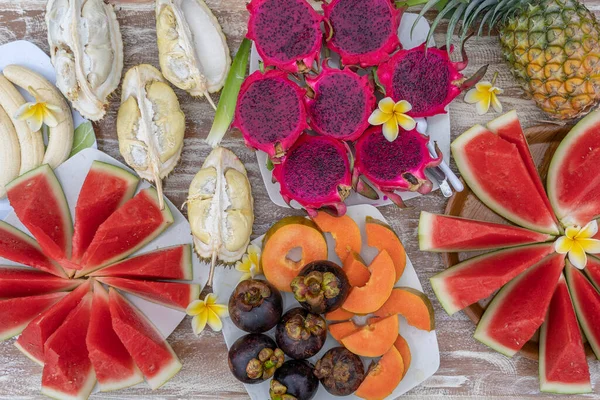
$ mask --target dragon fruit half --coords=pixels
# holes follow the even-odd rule
[[[472,77],[467,79],[460,73],[469,63],[463,46],[462,52],[463,62],[451,62],[446,48],[426,48],[425,44],[409,50],[401,50],[392,56],[389,61],[380,65],[377,72],[378,77],[386,92],[394,101],[407,100],[412,106],[412,110],[408,114],[413,117],[427,117],[445,112],[445,107],[464,90],[473,86],[484,76],[487,69],[487,64],[479,69]]]
[[[390,54],[399,48],[398,32],[402,11],[395,8],[390,0],[334,0],[329,4],[323,4],[324,15],[326,20],[325,29],[328,40],[327,47],[339,54],[344,65],[359,65],[363,67],[378,65],[389,58]]]
[[[316,216],[316,210],[323,207],[331,209],[338,215],[344,215],[346,211],[345,198],[350,194],[352,179],[349,155],[347,147],[341,142],[333,138],[322,136],[311,136],[304,133],[292,147],[281,164],[274,165],[273,176],[279,182],[281,187],[280,192],[285,201],[289,204],[291,200],[295,200],[308,211],[309,216]]]
[[[308,128],[306,112],[303,101],[306,91],[288,78],[286,72],[274,70],[270,70],[263,74],[259,71],[254,72],[244,82],[241,87],[236,107],[234,120],[232,125],[240,129],[248,146],[265,152],[274,160],[280,159],[298,138],[304,129]]]
[[[311,90],[305,98],[306,109],[310,118],[309,122],[313,130],[320,134],[342,140],[355,141],[369,126],[368,118],[376,106],[376,100],[373,87],[367,76],[360,76],[346,67],[342,70],[328,67],[327,62],[324,63],[322,71],[318,76],[306,76],[306,82],[314,94],[311,98]]]
[[[442,160],[442,156],[438,149],[438,158],[432,158],[427,147],[429,138],[421,134],[417,130],[405,131],[401,129],[397,139],[391,142],[386,139],[382,132],[382,126],[377,126],[368,129],[355,145],[356,155],[353,180],[358,192],[362,194],[363,190],[360,186],[365,184],[358,177],[362,174],[381,191],[397,204],[402,205],[402,199],[393,191],[414,191],[424,194],[429,193],[432,189],[432,183],[425,175],[425,168],[434,167],[440,164]]]
[[[306,0],[252,0],[247,6],[250,14],[247,37],[254,41],[258,52],[266,66],[273,66],[292,73],[301,72],[311,68],[314,62],[319,56],[322,44],[322,33],[320,24],[323,19]]]

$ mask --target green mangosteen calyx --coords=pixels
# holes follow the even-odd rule
[[[326,323],[324,319],[318,315],[308,313],[305,318],[301,314],[297,314],[288,321],[285,326],[286,332],[289,337],[294,340],[308,340],[311,335],[319,336],[326,330]]]
[[[312,271],[305,276],[298,276],[294,278],[291,284],[292,291],[297,301],[301,302],[305,302],[314,307],[322,306],[326,299],[334,298],[340,293],[339,282],[335,274],[328,272]]]
[[[263,348],[259,353],[257,357],[250,360],[246,367],[246,373],[250,379],[261,379],[266,380],[272,377],[277,369],[283,364],[285,355],[280,349]]]
[[[276,380],[272,379],[270,387],[270,392],[269,390],[271,400],[298,400],[294,395],[287,394],[287,387],[282,384]]]

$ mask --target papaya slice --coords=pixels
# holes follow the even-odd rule
[[[341,343],[351,352],[360,356],[371,357],[379,357],[386,353],[394,344],[397,338],[398,334],[399,321],[397,315],[384,318],[372,318],[368,324],[349,334],[341,339]]]
[[[355,221],[347,215],[336,217],[320,210],[312,219],[322,231],[331,234],[336,243],[335,249],[335,253],[343,263],[351,252],[360,253],[362,245],[362,240],[360,230]]]
[[[395,283],[399,280],[403,273],[406,265],[406,253],[403,245],[396,233],[389,225],[384,222],[368,216],[366,218],[366,226],[367,242],[368,246],[377,248],[379,251],[386,250],[393,260],[396,273],[396,278]]]
[[[351,286],[356,286],[360,287],[365,285],[368,281],[370,277],[370,274],[364,262],[358,253],[352,251],[346,258],[343,265],[344,270]]]
[[[365,378],[355,393],[355,395],[366,400],[382,400],[391,394],[401,381],[404,375],[405,368],[402,356],[393,345],[383,356],[378,362],[371,365]]]
[[[380,309],[388,299],[394,286],[396,273],[392,259],[386,250],[382,250],[375,258],[368,268],[370,272],[370,277],[368,281],[364,286],[352,288],[348,297],[342,306],[344,310],[357,314],[368,314],[376,311]]]
[[[324,236],[315,223],[308,219],[300,216],[290,216],[282,219],[273,225],[267,232],[263,241],[262,252],[260,262],[266,279],[278,289],[285,292],[291,292],[290,284],[304,266],[310,262],[327,259],[327,244]],[[297,261],[288,256],[291,250],[300,248],[300,255]]]
[[[381,308],[374,313],[377,317],[385,317],[397,314],[404,316],[408,324],[422,330],[430,331],[435,329],[434,309],[430,300],[425,294],[415,289],[406,287],[394,288],[388,299]]]
[[[405,376],[410,366],[412,359],[411,351],[407,341],[399,334],[394,344],[394,346],[398,351],[401,355],[403,359],[404,367],[403,377]]]
[[[340,308],[325,314],[325,318],[326,320],[335,322],[340,321],[346,321],[354,317],[356,315],[352,313],[347,311],[340,307]]]
[[[352,321],[345,321],[347,322],[342,322],[334,324],[331,324],[327,327],[329,328],[329,332],[333,338],[339,342],[345,337],[359,330],[361,328]]]

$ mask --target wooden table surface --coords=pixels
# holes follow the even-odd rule
[[[435,306],[441,365],[437,373],[402,398],[411,399],[508,398],[512,399],[549,398],[554,396],[539,394],[538,363],[517,355],[511,359],[493,351],[473,339],[474,326],[462,312],[450,318],[441,308],[431,289],[428,279],[443,268],[440,255],[418,251],[417,234],[418,218],[421,210],[438,213],[443,212],[447,200],[438,192],[408,201],[409,208],[402,210],[390,205],[380,209],[401,238],[425,289]],[[190,319],[186,318],[168,340],[184,364],[182,371],[161,389],[151,392],[145,385],[117,392],[91,396],[105,399],[154,398],[248,399],[243,386],[234,379],[228,370],[226,356],[227,350],[221,334],[207,330],[197,337],[191,332]],[[211,149],[203,141],[211,127],[214,112],[207,102],[194,99],[180,90],[176,90],[186,117],[185,144],[181,161],[164,183],[166,195],[178,206],[185,201],[188,185]],[[154,2],[150,0],[114,1],[123,36],[125,70],[142,62],[158,66],[155,32]],[[488,79],[495,71],[499,73],[497,84],[505,90],[501,99],[505,110],[517,109],[524,127],[536,125],[545,119],[532,102],[521,98],[521,94],[502,58],[497,37],[493,36],[470,41],[467,46],[470,60],[467,76],[483,64],[489,64]],[[44,18],[45,0],[0,0],[0,44],[21,39],[29,40],[48,52]],[[40,393],[41,369],[18,351],[11,340],[0,344],[0,399],[20,399],[43,398]],[[245,164],[252,182],[256,216],[253,237],[262,235],[274,221],[294,212],[271,203],[262,182],[254,153],[244,146],[241,136],[238,132],[226,136],[222,144],[236,153]],[[236,51],[246,32],[247,13],[244,0],[205,0],[223,26],[232,54]],[[115,124],[120,90],[113,97],[106,117],[95,126],[99,148],[115,158],[122,160],[118,148]],[[477,116],[474,106],[464,103],[460,97],[450,107],[452,138],[456,137],[475,123],[486,123],[496,115]],[[589,398],[600,398],[600,361],[591,362],[592,381],[596,384],[595,394],[583,396]],[[600,14],[600,0],[585,2],[595,13]],[[439,44],[443,41],[443,35],[436,35]]]

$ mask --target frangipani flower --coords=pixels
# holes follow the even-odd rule
[[[189,304],[186,310],[187,315],[193,316],[192,322],[192,326],[194,334],[199,335],[205,328],[207,323],[213,331],[220,331],[222,328],[222,323],[221,319],[229,316],[228,307],[222,304],[217,304],[217,296],[212,293],[206,296],[204,300],[196,300]]]
[[[399,131],[398,125],[399,126],[408,131],[415,129],[416,124],[415,119],[405,114],[412,110],[412,106],[407,100],[402,100],[395,103],[390,97],[386,97],[379,102],[378,107],[371,115],[368,120],[371,125],[383,125],[382,131],[388,141],[393,141],[397,138]]]
[[[257,275],[261,274],[262,270],[260,266],[260,254],[261,250],[257,245],[250,244],[247,249],[247,254],[244,255],[241,261],[238,261],[235,266],[235,270],[242,272],[242,276],[240,277],[240,281],[241,281],[253,278]]]
[[[497,76],[497,72],[491,82],[485,81],[477,83],[474,88],[469,90],[466,94],[464,100],[470,104],[476,104],[477,113],[480,115],[487,113],[491,105],[495,111],[499,113],[502,112],[502,105],[497,96],[503,93],[503,90],[495,86],[494,86]]]
[[[53,105],[43,101],[36,91],[32,87],[28,90],[35,95],[35,102],[29,102],[22,105],[15,113],[14,118],[20,120],[25,120],[32,131],[36,131],[40,130],[43,123],[49,127],[56,127],[59,122],[58,116],[59,118],[62,113],[60,106]]]
[[[565,235],[557,239],[555,243],[555,250],[559,253],[564,254],[568,254],[568,258],[572,265],[579,269],[584,269],[587,263],[587,257],[586,253],[592,254],[596,254],[600,253],[600,240],[592,238],[598,233],[598,223],[594,220],[589,223],[582,228],[578,226],[570,226],[566,228]]]

